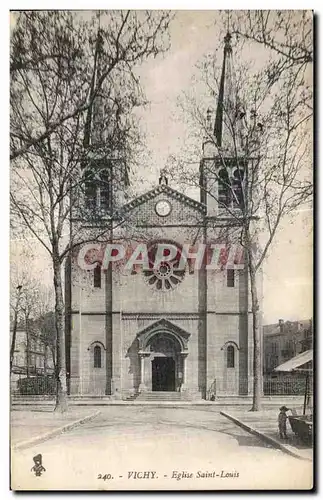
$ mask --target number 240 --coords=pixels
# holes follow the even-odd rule
[[[97,479],[108,480],[113,479],[111,474],[107,474],[101,475],[103,474],[98,474],[98,475]]]

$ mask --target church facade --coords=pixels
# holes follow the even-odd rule
[[[146,269],[138,263],[126,271],[117,266],[102,269],[102,252],[91,270],[82,270],[78,263],[76,250],[66,270],[66,297],[67,313],[66,332],[68,385],[70,395],[84,396],[93,395],[123,399],[136,398],[145,399],[157,394],[162,399],[172,393],[189,400],[207,399],[219,396],[243,396],[252,394],[253,372],[253,339],[247,266],[224,265],[209,271],[205,265],[196,265],[199,249],[226,242],[230,246],[231,229],[239,227],[238,218],[230,219],[230,212],[223,205],[229,204],[236,215],[241,208],[241,186],[248,164],[245,159],[239,163],[225,146],[225,122],[223,111],[226,100],[226,80],[231,78],[231,48],[227,39],[224,51],[223,67],[214,128],[215,141],[204,140],[200,171],[200,201],[190,198],[171,187],[167,176],[162,176],[155,188],[122,205],[118,213],[120,223],[116,224],[110,219],[109,241],[124,242],[133,246],[144,242],[148,252],[149,264],[155,260],[158,243],[171,244],[179,250],[171,260],[166,259],[156,267],[150,265]],[[226,189],[226,179],[221,183],[223,157],[219,158],[219,147],[225,156],[227,167],[224,173],[233,184],[235,196],[230,198]],[[191,249],[187,266],[183,268],[178,264],[184,247]],[[101,188],[101,195],[92,197],[91,203],[103,202],[105,194]],[[77,217],[71,223],[77,231]]]

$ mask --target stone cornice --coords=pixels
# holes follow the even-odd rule
[[[118,311],[113,311],[112,314],[115,315],[119,315],[123,320],[152,319],[160,319],[165,317],[165,315],[173,320],[194,319],[199,319],[204,313],[191,313],[187,312],[179,313],[167,313],[163,312],[157,313],[125,313]],[[81,314],[83,316],[105,316],[109,313],[102,311],[82,311]],[[70,314],[80,314],[80,310],[72,310]]]
[[[246,314],[246,311],[224,311],[206,310],[205,312],[197,313],[184,312],[180,313],[166,312],[165,311],[158,313],[131,312],[131,313],[116,311],[111,312],[114,315],[119,315],[124,320],[152,319],[164,318],[165,316],[172,320],[195,319],[199,319],[204,317],[208,314],[225,315],[242,315]],[[82,311],[81,314],[83,316],[105,316],[109,313],[102,311]],[[80,314],[80,310],[75,309],[70,312],[74,315]],[[247,313],[252,314],[251,309]]]

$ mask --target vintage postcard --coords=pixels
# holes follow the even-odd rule
[[[24,10],[10,12],[10,354],[11,490],[202,490],[310,490],[314,487],[313,450],[314,441],[312,263],[313,215],[313,12],[304,10],[185,11],[147,10]]]

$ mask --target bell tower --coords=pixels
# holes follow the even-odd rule
[[[208,345],[208,352],[204,354],[207,362],[204,368],[208,388],[214,383],[218,394],[234,394],[245,395],[251,393],[253,380],[252,353],[253,346],[252,319],[249,314],[250,294],[249,290],[248,269],[246,262],[241,262],[245,257],[245,253],[240,244],[245,217],[248,212],[248,169],[253,161],[248,150],[247,134],[248,130],[244,109],[240,100],[233,64],[233,52],[231,44],[231,36],[228,32],[224,39],[223,56],[215,113],[208,109],[206,118],[205,135],[202,150],[202,159],[200,165],[200,200],[206,207],[205,234],[205,243],[214,243],[224,245],[225,250],[219,258],[217,269],[200,276],[201,290],[205,292],[201,303],[206,304],[205,317],[205,329],[201,336],[201,345]],[[220,353],[224,356],[224,366],[214,363],[214,353]]]
[[[104,218],[113,216],[113,212],[126,202],[126,194],[129,183],[128,170],[121,147],[117,139],[119,132],[119,112],[113,108],[113,104],[104,97],[104,88],[97,86],[104,71],[104,43],[102,31],[99,27],[96,41],[94,59],[94,69],[89,98],[91,104],[87,111],[83,144],[85,155],[84,165],[82,167],[83,184],[82,209],[85,218],[91,218],[94,213],[96,218]]]
[[[244,202],[243,184],[245,175],[246,165],[243,148],[243,127],[245,114],[239,100],[233,66],[231,36],[228,32],[224,39],[223,59],[214,124],[212,128],[212,112],[208,108],[206,123],[206,138],[203,144],[202,151],[203,156],[200,166],[200,200],[207,205],[207,216],[214,217],[225,214],[229,216],[231,211],[241,210]]]

